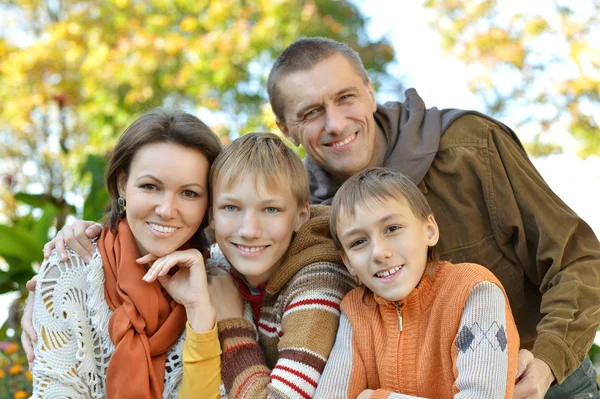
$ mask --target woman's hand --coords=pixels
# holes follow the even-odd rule
[[[67,257],[66,245],[78,254],[86,263],[90,262],[93,253],[95,249],[90,239],[97,237],[102,231],[102,225],[89,221],[77,220],[71,225],[67,225],[62,228],[53,239],[44,245],[43,253],[45,259],[48,259],[52,250],[56,249],[57,255],[61,261],[66,261]]]
[[[175,301],[185,306],[188,317],[188,321],[195,332],[206,332],[212,330],[215,324],[215,310],[212,305],[209,293],[204,260],[201,253],[195,248],[182,251],[177,251],[163,257],[157,258],[150,254],[143,256],[135,261],[140,264],[152,264],[143,279],[149,283],[157,280]],[[169,270],[175,266],[179,266],[179,270],[173,275],[168,274]]]
[[[30,371],[31,369],[34,358],[34,345],[37,341],[37,335],[33,327],[32,320],[34,304],[34,294],[37,282],[37,276],[35,276],[26,283],[26,287],[29,292],[21,321],[21,325],[23,330],[21,336],[21,343],[26,355]]]

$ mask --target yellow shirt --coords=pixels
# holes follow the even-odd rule
[[[186,337],[183,350],[183,375],[182,382],[179,389],[179,399],[198,398],[216,399],[221,398],[221,387],[222,383],[221,374],[221,349],[216,325],[211,331],[204,333],[197,333],[186,322]]]

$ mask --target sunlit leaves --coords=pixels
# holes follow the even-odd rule
[[[477,72],[468,87],[486,100],[488,111],[500,117],[508,110],[516,110],[525,115],[521,123],[537,123],[536,139],[529,147],[534,154],[541,155],[555,152],[561,144],[546,139],[547,131],[566,130],[580,143],[580,156],[600,155],[600,141],[598,128],[600,109],[600,1],[582,3],[552,2],[538,8],[534,6],[524,7],[517,3],[508,4],[494,0],[471,0],[467,1],[443,0],[427,0],[424,5],[436,11],[436,17],[431,24],[440,32],[445,49]]]

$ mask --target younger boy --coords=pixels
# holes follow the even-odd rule
[[[379,168],[359,173],[346,181],[334,196],[331,212],[331,235],[348,270],[364,284],[349,293],[341,303],[342,311],[337,339],[316,392],[316,397],[385,398],[512,398],[517,366],[519,338],[506,295],[498,280],[484,267],[473,264],[455,264],[438,261],[435,249],[439,236],[438,226],[424,196],[411,181],[399,173]]]

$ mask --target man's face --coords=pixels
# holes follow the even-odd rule
[[[338,178],[347,178],[358,172],[381,164],[385,150],[385,138],[376,125],[373,114],[377,108],[371,82],[365,83],[344,56],[336,54],[315,65],[312,69],[295,72],[283,76],[277,84],[284,103],[284,121],[278,120],[277,124],[284,134],[294,142],[303,145],[311,159]]]

